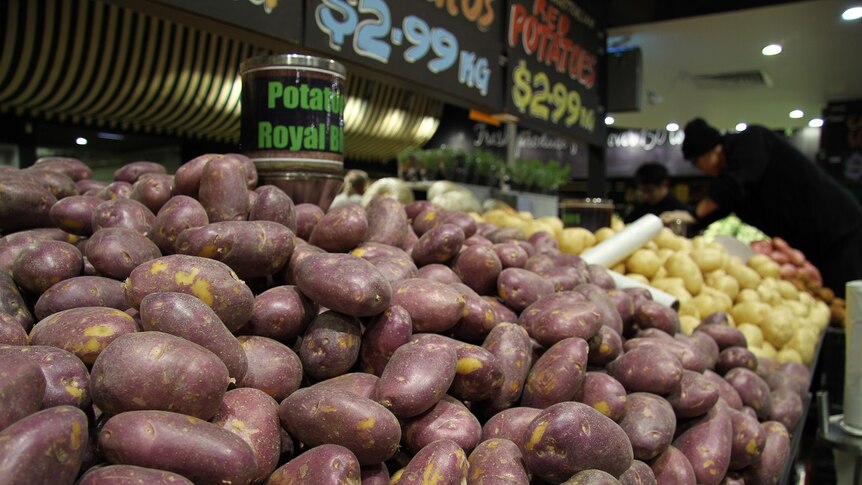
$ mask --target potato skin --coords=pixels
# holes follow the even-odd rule
[[[392,305],[382,313],[375,316],[367,326],[362,336],[359,358],[359,364],[361,371],[380,376],[395,350],[409,341],[412,335],[412,320],[409,313],[402,307],[397,305]]]
[[[526,328],[531,337],[544,346],[549,347],[566,338],[577,337],[588,341],[596,335],[602,325],[601,315],[596,305],[592,302],[586,301],[577,293],[564,291],[555,293],[542,297],[522,311],[519,317],[519,323]]]
[[[587,342],[591,345],[588,357],[588,364],[595,366],[602,366],[615,359],[624,352],[624,346],[622,337],[617,332],[607,325],[601,325],[598,331],[594,337]]]
[[[23,355],[12,353],[0,354],[0,366],[3,370],[3,378],[0,383],[0,431],[19,420],[40,410],[45,392],[46,382],[39,366]]]
[[[656,482],[660,484],[695,485],[697,482],[692,465],[681,451],[672,445],[649,464],[655,476]]]
[[[297,229],[296,212],[294,203],[290,197],[281,189],[274,185],[262,185],[253,190],[257,194],[257,198],[250,208],[248,220],[252,221],[263,220],[276,222],[283,225],[295,233]]]
[[[771,391],[770,395],[771,407],[770,420],[781,422],[787,428],[788,432],[795,429],[802,416],[803,408],[802,398],[793,390],[789,388],[782,388]]]
[[[158,163],[149,161],[134,161],[123,165],[114,171],[113,178],[116,181],[122,181],[130,183],[134,183],[142,176],[149,173],[160,174],[166,174],[166,167]]]
[[[304,332],[308,325],[319,312],[319,306],[300,292],[295,285],[283,285],[270,288],[255,296],[251,318],[242,329],[243,333],[267,337],[289,344],[293,342],[300,334]]]
[[[99,435],[99,445],[108,461],[114,464],[124,464],[161,469],[177,473],[200,485],[229,483],[236,484],[250,484],[256,471],[254,454],[251,449],[239,436],[216,425],[192,416],[167,411],[143,410],[125,412],[112,417],[103,426]]]
[[[363,240],[368,229],[368,222],[366,214],[363,208],[355,204],[351,204],[333,208],[325,213],[318,223],[314,227],[309,237],[308,242],[329,252],[338,253],[347,252],[357,247]]]
[[[173,184],[173,176],[163,173],[148,173],[143,175],[133,183],[129,198],[140,202],[150,209],[153,213],[157,213],[160,209],[172,196]]]
[[[228,372],[223,362],[213,353],[197,344],[179,337],[161,332],[150,331],[124,335],[112,342],[94,362],[91,373],[91,388],[93,401],[108,416],[134,410],[161,410],[178,412],[203,419],[209,419],[216,413],[229,384]]]
[[[11,485],[41,483],[73,483],[81,467],[88,439],[88,428],[87,417],[80,409],[70,406],[56,406],[30,415],[17,421],[0,432],[0,483]]]
[[[726,324],[704,323],[696,327],[695,331],[701,331],[711,336],[718,345],[720,350],[735,346],[747,348],[747,342],[744,334],[734,327]]]
[[[491,304],[472,289],[463,283],[450,283],[450,286],[459,292],[465,301],[461,317],[451,331],[452,336],[463,341],[481,343],[491,330],[498,323],[497,314]]]
[[[730,458],[728,468],[731,470],[741,470],[758,460],[765,447],[767,434],[766,431],[755,417],[743,412],[728,408],[732,426],[732,436]]]
[[[498,438],[506,439],[516,443],[521,443],[524,437],[524,433],[527,427],[533,419],[540,414],[542,410],[537,408],[520,407],[512,407],[501,411],[494,415],[485,422],[483,426],[482,441]]]
[[[295,391],[279,405],[279,417],[284,428],[294,437],[311,447],[327,444],[336,444],[346,447],[355,455],[360,465],[370,465],[380,463],[392,457],[398,447],[401,437],[401,428],[397,418],[381,405],[372,400],[354,394],[317,387],[308,387]]]
[[[29,332],[35,321],[33,316],[28,306],[11,275],[0,268],[0,312],[8,315],[19,324],[25,331]]]
[[[296,235],[307,242],[316,224],[321,220],[325,213],[320,207],[315,204],[309,203],[300,203],[295,206],[297,224]]]
[[[630,467],[633,459],[631,445],[623,429],[610,419],[591,407],[580,403],[568,401],[555,404],[544,409],[527,427],[521,448],[528,471],[547,480],[554,482],[561,482],[578,472],[587,469],[599,469],[618,477]]]
[[[142,264],[133,270],[124,283],[124,290],[130,306],[138,309],[143,298],[150,293],[165,291],[181,292],[194,295],[212,308],[229,330],[236,331],[249,321],[253,307],[254,296],[250,289],[244,284],[228,266],[221,262],[203,257],[175,254],[155,259]]]
[[[435,281],[446,284],[462,283],[459,276],[454,271],[451,267],[443,264],[433,263],[424,266],[418,269],[418,277]]]
[[[89,239],[86,248],[86,258],[101,275],[118,280],[124,280],[139,265],[145,262],[162,256],[161,252],[155,243],[140,233],[131,229],[119,227],[98,229]]]
[[[200,345],[218,356],[228,369],[230,377],[239,382],[244,378],[248,365],[247,358],[238,340],[224,325],[212,309],[196,297],[184,293],[170,292],[158,292],[147,295],[141,302],[139,313],[142,329],[148,331],[159,331],[180,337]]]
[[[480,295],[494,295],[497,289],[497,282],[503,266],[497,253],[492,246],[476,245],[462,250],[456,257],[452,265],[455,272],[464,284],[471,288]]]
[[[372,242],[384,244],[400,248],[404,244],[407,234],[408,221],[406,212],[402,203],[392,197],[375,197],[365,209],[368,223],[367,233],[364,238],[364,242]]]
[[[447,264],[457,255],[460,250],[465,238],[463,230],[459,226],[444,223],[431,228],[422,234],[413,246],[410,254],[418,268],[432,263]]]
[[[73,308],[90,306],[95,307],[106,307],[121,310],[127,309],[129,305],[126,301],[121,281],[115,279],[99,276],[77,276],[59,282],[53,285],[40,295],[34,307],[34,313],[38,319],[43,319],[52,314]]]
[[[425,412],[444,396],[456,374],[457,353],[450,345],[427,341],[411,341],[395,350],[385,367],[378,382],[374,399],[399,418],[411,417]]]
[[[195,485],[190,480],[178,474],[168,471],[129,465],[109,465],[93,467],[82,476],[77,485],[134,485],[138,484],[159,485]]]
[[[175,242],[179,234],[188,228],[204,226],[210,222],[205,209],[197,200],[185,195],[174,195],[160,208],[154,220],[150,237],[164,255],[175,254]]]
[[[417,416],[404,419],[402,428],[404,436],[404,441],[414,454],[429,444],[442,439],[452,440],[468,453],[480,442],[482,434],[482,427],[478,420],[462,402],[448,395],[444,395],[437,403],[425,412]]]
[[[651,468],[646,463],[639,460],[633,460],[632,466],[619,477],[620,485],[655,485],[657,484],[655,476]]]
[[[396,282],[392,286],[392,295],[391,304],[401,306],[410,314],[414,333],[428,332],[435,333],[443,333],[454,327],[460,319],[465,302],[464,297],[455,289],[448,285],[435,281],[422,278],[412,278]]]
[[[85,179],[91,179],[93,174],[92,169],[82,161],[78,159],[70,157],[40,157],[35,161],[33,166],[40,169],[55,171],[65,174],[73,180],[78,181]]]
[[[670,393],[681,382],[683,366],[674,355],[661,347],[651,345],[633,348],[606,365],[607,372],[622,384],[630,392],[644,391],[662,395]]]
[[[389,306],[392,299],[392,287],[386,277],[370,263],[358,257],[349,254],[333,253],[311,253],[300,261],[295,268],[296,284],[302,293],[322,306],[344,314],[357,317],[372,316],[382,312]]]
[[[265,483],[269,485],[308,485],[327,484],[360,485],[360,466],[356,458],[351,451],[342,446],[334,444],[325,444],[310,449],[277,469]]]
[[[50,315],[36,324],[30,332],[29,338],[32,345],[46,345],[60,348],[70,351],[88,365],[93,364],[96,359],[105,348],[116,339],[123,335],[137,332],[137,326],[133,318],[125,312],[116,309],[104,307],[80,307],[66,310]]]
[[[574,400],[593,407],[606,416],[618,423],[625,417],[627,409],[627,392],[621,383],[608,374],[596,371],[588,371],[585,375],[583,384],[576,394]]]
[[[554,293],[554,288],[552,283],[538,274],[523,268],[506,268],[500,272],[497,281],[497,293],[506,305],[515,311],[520,312],[543,296]]]
[[[410,278],[414,278],[419,276],[419,271],[410,255],[401,248],[380,243],[374,242],[364,242],[351,251],[352,255],[362,258],[374,265],[387,279],[391,283]]]
[[[503,373],[503,384],[483,405],[487,413],[494,414],[511,406],[520,399],[526,379],[532,364],[531,359],[531,342],[526,330],[518,324],[505,322],[497,324],[489,333],[481,345],[494,356]]]
[[[73,195],[57,201],[49,210],[49,215],[55,226],[69,233],[83,236],[87,236],[91,235],[93,231],[92,224],[92,215],[98,205],[104,202],[101,198],[89,195]]]
[[[602,323],[610,327],[622,336],[624,332],[622,318],[617,309],[616,305],[605,289],[591,283],[580,283],[574,289],[574,291],[581,293],[590,301],[597,305],[599,312],[602,316]]]
[[[239,159],[226,155],[219,157],[215,157],[206,162],[201,171],[198,199],[205,209],[210,222],[217,222],[246,219],[249,211],[249,201],[245,166]]]
[[[0,180],[0,225],[6,233],[30,228],[51,227],[50,209],[57,201],[56,197],[47,189],[30,179],[13,179],[5,178]]]
[[[299,357],[291,348],[275,340],[266,337],[254,336],[241,336],[237,338],[246,354],[248,365],[246,373],[242,381],[238,384],[242,387],[249,387],[261,390],[280,402],[300,387],[303,375],[302,365]]]
[[[419,485],[428,483],[423,478],[430,473],[436,478],[439,485],[460,485],[465,481],[468,474],[469,463],[465,452],[453,441],[444,439],[429,444],[413,456],[405,467],[394,474],[391,480],[391,485]]]
[[[571,400],[583,383],[586,370],[589,346],[585,340],[577,337],[571,337],[559,341],[546,350],[532,366],[526,380],[521,401],[521,406],[540,408],[544,409],[553,404]]]
[[[309,325],[303,337],[298,354],[304,371],[311,379],[318,381],[341,375],[349,371],[355,364],[358,359],[361,339],[361,326],[358,318],[328,310],[316,316]]]
[[[22,346],[5,346],[0,346],[0,355],[20,354],[28,358],[39,366],[45,379],[45,389],[42,404],[43,409],[59,406],[68,405],[82,409],[86,409],[91,405],[90,394],[90,376],[86,367],[80,359],[70,352],[57,347],[36,345]]]
[[[134,230],[145,236],[149,236],[155,221],[155,214],[148,208],[140,202],[126,198],[118,198],[105,201],[96,207],[92,217],[92,228],[94,232],[102,228],[117,227],[125,228]]]
[[[677,422],[673,410],[666,400],[652,393],[634,392],[626,396],[626,408],[625,417],[618,423],[628,436],[632,446],[634,458],[638,460],[649,461],[665,451],[671,444],[673,440]]]
[[[254,478],[254,482],[262,482],[276,469],[281,451],[280,425],[278,415],[278,403],[271,397],[262,391],[251,388],[237,388],[227,391],[218,410],[211,420],[212,423],[232,432],[244,440],[249,446],[254,454],[257,467],[257,472]]]
[[[469,465],[469,473],[467,479],[467,485],[490,485],[503,483],[516,484],[525,484],[530,482],[524,467],[522,454],[518,446],[508,439],[493,438],[483,441],[471,452],[468,458]]]
[[[667,400],[673,408],[676,415],[681,418],[690,418],[700,416],[707,413],[719,399],[719,391],[715,384],[701,373],[685,369],[679,385],[667,396]]]
[[[698,483],[709,485],[718,485],[727,473],[731,455],[731,445],[733,437],[733,429],[729,413],[724,404],[718,403],[705,416],[699,419],[674,439],[673,446],[686,456],[691,464]]]
[[[28,337],[27,333],[17,320],[16,320],[10,315],[0,312],[0,345],[9,345],[26,346],[28,343]]]
[[[51,240],[45,240],[29,244],[19,253],[12,266],[12,276],[15,282],[23,289],[35,295],[39,295],[59,281],[81,275],[83,270],[83,256],[76,246],[66,242]]]
[[[369,399],[373,399],[379,377],[375,375],[362,372],[351,372],[345,374],[324,380],[314,384],[309,387],[322,388],[330,390],[350,393],[362,397]]]
[[[775,421],[766,421],[760,424],[766,433],[766,443],[759,459],[741,472],[746,484],[775,484],[779,482],[790,452],[790,435],[782,423]]]
[[[177,237],[174,245],[176,253],[208,258],[220,261],[228,266],[241,278],[249,279],[270,276],[282,270],[290,258],[295,246],[295,236],[285,225],[270,221],[232,221],[212,222],[202,226],[189,228],[181,232]]]
[[[738,393],[743,405],[751,407],[756,413],[759,419],[763,421],[769,419],[772,413],[771,396],[768,384],[752,370],[742,367],[737,367],[732,369],[725,374],[724,378]]]
[[[641,337],[629,338],[624,342],[623,347],[627,351],[640,346],[654,346],[659,347],[667,351],[676,357],[679,361],[683,368],[697,372],[702,372],[707,369],[707,359],[702,353],[698,347],[689,344],[681,340],[673,338],[666,334],[661,333],[660,336],[652,337]],[[662,332],[655,329],[647,329],[647,331],[653,330],[657,333]]]

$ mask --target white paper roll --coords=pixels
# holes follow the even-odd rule
[[[670,294],[646,284],[633,279],[614,271],[607,271],[609,272],[614,281],[616,288],[622,289],[634,287],[646,288],[651,294],[654,301],[656,301],[675,310],[678,310],[679,302],[677,298]]]
[[[862,435],[862,280],[846,282],[846,304],[845,337],[846,344],[844,393],[843,402],[843,411],[844,415],[842,424],[845,430],[856,435]]]
[[[647,214],[626,226],[622,231],[581,253],[580,257],[590,264],[597,264],[609,268],[624,260],[632,253],[657,236],[663,227],[663,223],[657,215]]]

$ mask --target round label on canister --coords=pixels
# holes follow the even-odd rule
[[[346,74],[344,66],[333,60],[299,54],[285,54],[249,59],[242,63],[240,70],[242,80],[241,151],[258,164],[278,163],[342,162],[344,149],[343,114],[346,100],[343,90]]]

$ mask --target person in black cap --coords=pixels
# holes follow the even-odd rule
[[[707,194],[698,204],[694,213],[699,228],[733,213],[745,222],[760,229],[770,236],[783,238],[792,246],[802,251],[821,272],[824,285],[840,296],[844,295],[846,282],[862,278],[862,206],[850,192],[781,136],[763,126],[753,125],[739,133],[723,134],[698,117],[687,124],[682,149],[685,158],[714,178]]]
[[[659,215],[671,211],[692,211],[687,205],[677,199],[670,191],[669,174],[667,169],[663,164],[656,162],[648,162],[641,165],[635,173],[635,181],[641,202],[633,207],[632,211],[624,217],[624,222],[629,223],[634,221],[647,214]]]

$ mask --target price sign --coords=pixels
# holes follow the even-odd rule
[[[596,119],[603,116],[598,95],[601,36],[594,19],[570,0],[510,0],[508,11],[508,27],[506,37],[510,79],[506,104],[507,111],[519,117],[521,123],[578,137],[593,144],[604,144],[604,124]]]
[[[500,110],[503,105],[502,72],[498,60],[502,52],[501,33],[502,0],[307,0],[305,45],[357,63],[473,102],[479,105]]]

